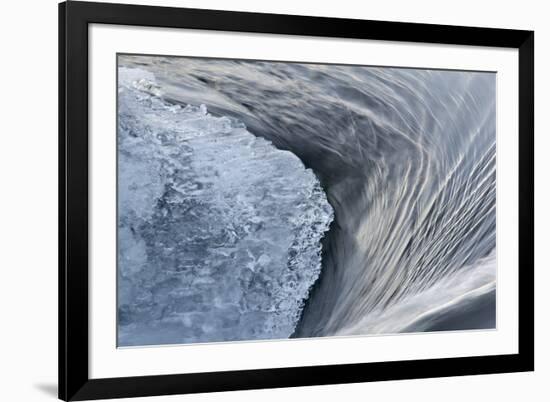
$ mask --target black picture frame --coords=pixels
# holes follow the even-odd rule
[[[282,387],[497,373],[534,371],[534,67],[534,31],[391,22],[252,13],[69,1],[59,5],[59,398],[65,400],[82,400]],[[186,28],[221,31],[314,36],[513,48],[519,50],[519,234],[519,341],[518,354],[318,366],[98,379],[89,379],[88,320],[88,188],[88,25],[93,23],[157,27]]]

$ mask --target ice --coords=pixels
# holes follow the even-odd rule
[[[162,92],[153,75],[142,70],[120,67],[119,72],[118,150],[118,304],[119,346],[285,338],[292,334],[310,289],[319,275],[321,267],[321,240],[333,218],[333,212],[316,176],[292,153],[276,149],[271,143],[248,132],[244,125],[233,119],[209,115],[206,105],[184,106],[171,104],[161,98]]]

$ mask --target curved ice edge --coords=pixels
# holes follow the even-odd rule
[[[119,250],[119,346],[240,340],[287,338],[293,333],[311,289],[321,272],[321,241],[335,216],[313,171],[306,168],[298,157],[289,151],[276,149],[270,142],[247,131],[245,125],[228,117],[213,117],[204,105],[182,107],[162,99],[162,91],[151,74],[140,69],[119,68],[119,151],[122,155],[119,166],[119,239],[121,246]],[[159,229],[170,234],[162,243],[184,260],[192,254],[186,244],[199,244],[193,251],[204,257],[179,266],[172,264],[172,271],[158,268],[167,266],[162,250],[151,246]],[[199,203],[193,206],[199,222],[171,221],[159,214],[159,203],[168,205],[168,214],[185,216],[180,207],[189,202]],[[252,237],[244,227],[265,224],[272,230],[259,229]],[[215,227],[210,233],[202,231],[200,222]],[[265,204],[264,198],[274,197],[274,202]],[[256,208],[253,215],[247,212],[250,206]],[[223,245],[211,248],[208,242]]]

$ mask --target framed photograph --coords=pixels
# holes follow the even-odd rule
[[[525,371],[534,370],[533,257],[534,32],[527,31],[69,1],[59,6],[59,397],[65,401]]]

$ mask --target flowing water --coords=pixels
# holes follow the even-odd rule
[[[261,217],[271,214],[276,228],[294,221],[295,229],[289,229],[287,243],[303,237],[298,254],[313,250],[288,272],[303,271],[291,283],[301,282],[300,291],[274,292],[291,303],[287,305],[261,300],[273,296],[272,287],[284,289],[283,278],[295,253],[279,252],[288,262],[269,262],[264,258],[264,271],[271,267],[270,274],[248,286],[259,287],[254,303],[242,305],[246,295],[216,301],[215,307],[204,307],[213,301],[198,297],[192,302],[177,292],[193,283],[172,279],[169,290],[157,290],[166,278],[156,275],[155,288],[145,295],[140,316],[132,305],[136,284],[129,284],[124,294],[127,301],[122,308],[119,300],[119,332],[128,334],[123,344],[164,343],[391,333],[495,327],[496,261],[496,116],[495,102],[496,80],[494,73],[248,61],[171,57],[119,56],[119,76],[132,75],[133,89],[162,103],[161,108],[180,107],[202,119],[225,119],[226,131],[244,130],[248,136],[268,140],[262,153],[283,158],[275,170],[255,165],[240,172],[241,177],[257,177],[248,188],[260,187],[265,194],[285,193],[294,197],[264,205],[253,199],[249,200]],[[155,310],[157,324],[148,327],[153,332],[172,322],[167,339],[154,335],[133,341],[142,322],[148,321]],[[214,314],[235,313],[230,323],[218,319],[211,328],[203,321],[205,311]],[[250,257],[258,267],[261,255],[271,258],[282,243],[278,234],[275,246]],[[182,122],[154,112],[160,126],[170,120],[170,128]],[[174,311],[159,312],[150,306],[166,304],[167,294]],[[168,158],[183,160],[183,145],[171,142],[177,149]],[[143,246],[141,259],[150,260],[156,245]],[[297,223],[296,219],[306,210],[320,211]],[[296,215],[293,208],[302,203],[308,206]],[[249,167],[247,156],[240,155],[240,163]],[[237,219],[230,222],[234,227],[246,222]],[[171,222],[171,231],[185,230]],[[238,167],[232,166],[231,174],[238,174]],[[235,328],[247,328],[235,336]],[[188,131],[202,132],[194,125]],[[119,93],[119,133],[121,102]],[[159,203],[149,203],[156,211]]]

